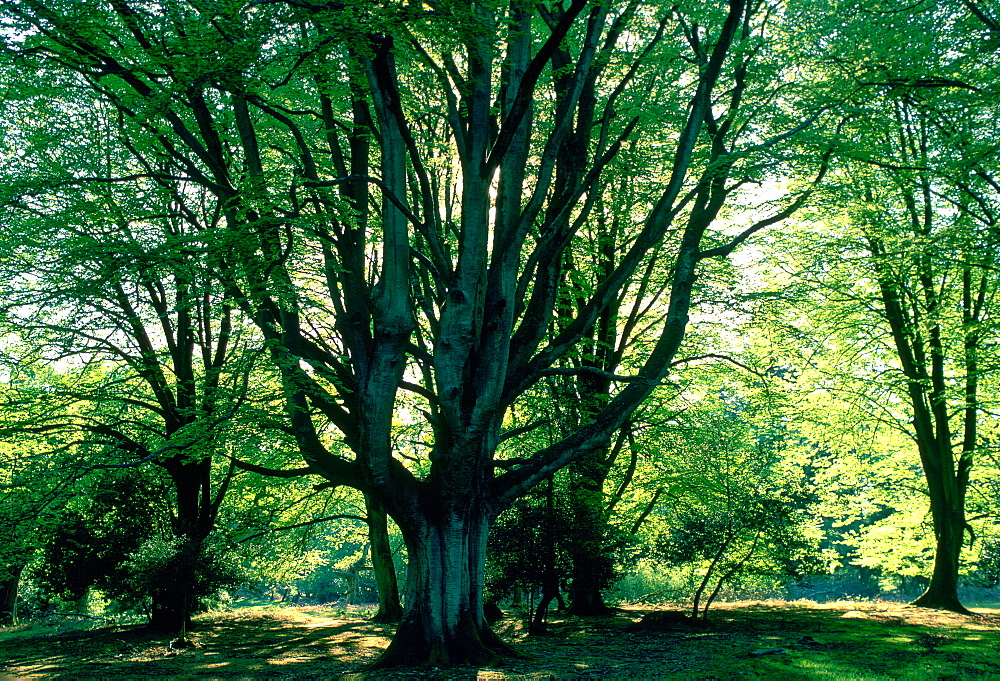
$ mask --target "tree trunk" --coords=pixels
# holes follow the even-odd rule
[[[17,623],[17,599],[21,574],[23,571],[23,566],[19,566],[12,569],[10,577],[0,581],[0,626],[5,626],[12,625]]]
[[[964,536],[964,509],[941,509],[945,504],[944,500],[940,500],[932,493],[931,500],[936,542],[933,569],[929,584],[923,594],[913,601],[912,605],[945,610],[967,614],[971,614],[961,603],[957,593],[959,577],[959,562]]]
[[[603,592],[613,575],[613,562],[607,550],[608,526],[604,513],[604,499],[603,488],[607,473],[606,460],[607,450],[599,449],[589,453],[570,466],[571,484],[569,493],[574,525],[574,542],[571,550],[572,572],[569,593],[569,613],[578,616],[601,616],[609,614],[613,610],[603,602]]]
[[[161,463],[171,477],[176,497],[176,513],[172,521],[173,538],[177,541],[176,554],[170,557],[160,576],[160,587],[153,589],[149,629],[163,633],[181,633],[192,627],[192,615],[198,603],[198,598],[207,594],[197,592],[197,575],[206,557],[203,550],[205,540],[213,530],[218,507],[226,489],[220,490],[213,504],[211,490],[211,457],[203,457],[192,461],[176,455],[165,460]]]
[[[557,571],[557,550],[555,538],[552,532],[544,532],[543,545],[539,550],[544,553],[543,563],[540,599],[537,607],[531,617],[531,622],[529,626],[529,633],[533,635],[546,634],[546,621],[550,603],[560,595],[560,577]],[[550,476],[548,482],[546,493],[546,502],[548,523],[557,523],[555,511],[555,486],[554,476]]]
[[[907,390],[911,405],[913,431],[928,489],[936,546],[932,576],[928,588],[912,605],[969,613],[960,602],[957,594],[959,562],[966,524],[965,511],[965,496],[976,438],[975,417],[967,421],[962,453],[956,465],[952,442],[951,414],[947,402],[947,379],[941,326],[935,323],[923,329],[909,320],[921,318],[922,313],[933,319],[940,300],[932,277],[924,270],[915,289],[907,290],[886,268],[887,251],[879,237],[868,236],[868,244],[875,261],[883,305],[903,372],[907,379]],[[966,408],[976,405],[976,380],[974,371],[966,376]],[[908,311],[903,304],[910,299],[926,299],[926,310]],[[966,353],[975,352],[975,340],[966,337]],[[913,259],[920,269],[925,266],[927,255]],[[928,222],[921,234],[929,234],[932,228]],[[915,204],[911,195],[907,205]],[[966,365],[972,356],[966,354]]]
[[[483,613],[483,568],[489,520],[486,513],[479,509],[467,509],[462,512],[452,511],[439,518],[427,516],[400,523],[407,545],[409,560],[405,588],[405,607],[402,620],[388,648],[372,665],[372,669],[406,666],[423,666],[478,665],[493,662],[504,656],[517,656],[516,652],[496,635],[486,622]]]
[[[152,602],[148,627],[152,632],[173,634],[180,633],[192,628],[192,616],[198,601],[194,594],[195,568],[194,561],[200,556],[197,552],[192,555],[174,557],[173,565],[159,576],[163,581],[160,588],[154,588],[151,594]],[[184,551],[183,547],[178,551]]]
[[[382,623],[395,623],[401,621],[403,613],[388,532],[388,517],[383,506],[366,494],[365,501],[368,521],[372,563],[378,592],[379,608],[372,621]]]
[[[153,632],[165,634],[175,634],[188,630],[193,626],[191,617],[195,604],[195,599],[187,594],[176,591],[162,591],[153,594],[153,598],[148,627]]]
[[[568,610],[569,614],[580,616],[601,616],[613,613],[614,609],[606,604],[603,599],[603,589],[601,585],[588,578],[586,572],[581,572],[587,569],[585,563],[575,562],[574,567],[573,578],[570,589],[570,604]]]
[[[541,588],[540,599],[538,605],[533,614],[529,628],[529,634],[534,635],[543,635],[547,634],[547,624],[546,620],[552,601],[556,600],[559,594],[558,586],[558,582],[552,579],[547,579]]]

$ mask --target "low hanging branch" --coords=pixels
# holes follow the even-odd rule
[[[762,379],[768,378],[764,374],[729,356],[713,353],[706,354],[679,359],[671,362],[670,367],[677,366],[691,362],[707,359],[716,359],[728,362]]]
[[[237,545],[272,533],[286,531],[323,522],[335,520],[354,520],[367,523],[367,518],[351,514],[336,514],[294,524],[265,530],[242,538],[236,541]]]
[[[299,477],[311,474],[320,475],[319,473],[309,466],[292,469],[277,469],[261,466],[247,462],[242,461],[229,456],[232,463],[236,468],[268,477],[289,478]]]
[[[652,378],[634,375],[623,375],[610,372],[594,367],[585,365],[577,367],[562,367],[552,368],[540,371],[538,375],[542,377],[551,376],[573,376],[583,374],[588,374],[618,382],[645,382],[650,385],[658,385],[663,382]]]
[[[150,462],[169,451],[175,450],[182,451],[193,445],[198,440],[193,440],[182,445],[166,445],[145,456],[140,459],[129,462],[116,464],[95,464],[85,467],[87,470],[102,469],[112,469],[133,468]]]

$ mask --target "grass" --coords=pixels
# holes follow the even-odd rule
[[[393,673],[365,673],[362,668],[387,645],[393,628],[368,622],[361,614],[320,607],[248,609],[202,615],[191,637],[198,647],[172,651],[168,639],[151,636],[135,626],[79,630],[79,625],[13,627],[0,630],[1,670],[12,677],[34,679],[122,678],[247,678],[450,679],[649,678],[715,679],[745,678],[794,679],[883,679],[1000,678],[1000,610],[981,609],[972,617],[885,603],[815,603],[770,601],[721,604],[712,614],[710,628],[677,625],[647,629],[638,624],[647,609],[625,609],[613,618],[550,618],[550,636],[528,638],[519,619],[506,619],[498,626],[503,636],[534,658],[479,668],[401,670]]]

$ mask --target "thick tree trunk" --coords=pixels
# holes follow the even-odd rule
[[[921,317],[920,310],[911,313],[903,303],[917,297],[927,300],[927,316],[932,318],[940,301],[931,277],[924,270],[914,291],[908,291],[886,269],[884,262],[887,252],[879,237],[869,236],[868,243],[875,261],[884,308],[903,371],[907,378],[907,389],[912,409],[912,425],[927,485],[936,544],[935,558],[929,587],[912,605],[967,613],[957,595],[959,562],[966,524],[965,497],[972,452],[976,443],[975,417],[964,425],[966,429],[961,457],[956,465],[952,442],[951,415],[948,407],[945,356],[941,327],[935,324],[922,329],[909,321]],[[966,406],[975,405],[975,377],[969,374],[966,378]],[[926,256],[914,259],[919,271],[926,265]],[[924,230],[928,235],[932,229],[928,222]]]
[[[164,460],[163,465],[172,479],[176,496],[176,514],[173,519],[173,534],[178,543],[176,555],[172,556],[160,577],[162,581],[160,588],[153,588],[149,629],[162,633],[181,633],[191,628],[193,613],[198,604],[199,593],[196,587],[197,574],[206,558],[203,549],[205,540],[213,530],[218,506],[225,494],[222,489],[215,503],[211,503],[211,457],[203,457],[192,462],[178,456]]]
[[[192,625],[191,617],[195,604],[195,599],[187,594],[176,591],[162,591],[154,594],[148,627],[151,631],[166,634],[175,634],[191,629]]]
[[[603,600],[603,586],[588,576],[586,563],[580,562],[575,562],[569,597],[570,603],[568,610],[569,614],[580,616],[602,616],[614,612],[614,608],[610,607]]]
[[[407,666],[442,666],[489,663],[506,656],[517,656],[516,651],[499,639],[486,622],[483,613],[483,567],[489,522],[485,512],[469,509],[462,515],[454,512],[441,519],[429,517],[410,523],[419,527],[401,527],[406,538],[409,560],[405,587],[406,603],[402,620],[388,648],[372,665],[373,669]]]
[[[388,517],[383,506],[368,495],[365,495],[366,510],[368,521],[372,563],[378,592],[379,608],[372,621],[383,623],[396,623],[402,619],[403,612],[389,538],[388,527]]]
[[[181,564],[172,572],[164,575],[169,584],[160,589],[155,589],[151,595],[152,603],[148,628],[153,631],[161,633],[179,633],[192,628],[192,616],[199,604],[199,596],[194,594],[196,578],[194,565]]]
[[[16,624],[17,620],[17,599],[21,574],[23,571],[23,566],[19,566],[11,569],[11,576],[3,580],[0,580],[0,626],[6,626]]]

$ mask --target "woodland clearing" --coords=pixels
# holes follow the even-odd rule
[[[13,678],[44,679],[145,677],[411,679],[689,678],[876,679],[973,678],[1000,675],[996,652],[1000,643],[1000,608],[977,608],[973,617],[891,603],[746,601],[719,604],[705,626],[676,624],[648,627],[639,624],[649,608],[626,607],[612,617],[586,618],[551,617],[547,636],[528,636],[522,622],[512,615],[497,625],[501,634],[529,657],[484,667],[428,668],[367,673],[364,668],[388,645],[394,627],[369,622],[362,613],[323,606],[247,608],[199,615],[189,637],[194,646],[174,651],[168,638],[154,636],[135,626],[114,626],[83,630],[78,623],[20,625],[0,630],[0,643],[6,659],[0,670]]]

